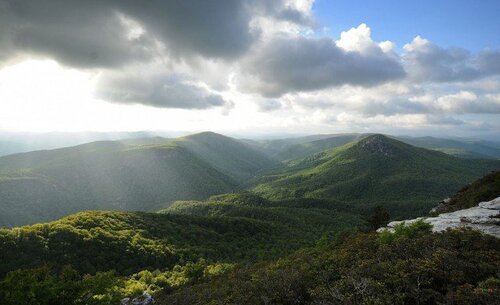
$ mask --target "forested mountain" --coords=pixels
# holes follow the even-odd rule
[[[500,195],[500,171],[495,171],[477,180],[470,184],[465,186],[452,196],[442,202],[434,209],[433,213],[453,212],[458,210],[470,208],[474,206],[479,202],[489,201],[494,199]]]
[[[209,133],[204,133],[174,140],[156,138],[141,140],[95,142],[68,148],[11,155],[0,158],[0,226],[10,226],[51,220],[79,211],[91,209],[134,210],[149,210],[158,206],[164,206],[175,200],[204,199],[212,195],[233,191],[243,179],[252,177],[258,172],[271,167],[276,167],[278,163],[245,145],[235,140],[222,136]]]
[[[318,153],[344,145],[353,141],[362,139],[370,135],[368,134],[350,134],[344,135],[333,135],[325,139],[321,139],[309,142],[301,143],[292,145],[281,151],[274,156],[283,161],[296,159],[305,157],[309,155],[313,155]]]
[[[101,141],[112,141],[128,139],[149,138],[159,134],[158,133],[146,131],[132,132],[49,132],[45,133],[13,132],[0,131],[0,156],[33,151],[55,149],[79,145],[92,142]],[[159,133],[163,136],[171,136],[171,134]]]
[[[0,156],[2,156],[20,152],[27,151],[29,150],[26,146],[21,143],[17,143],[13,141],[5,140],[0,140]]]
[[[322,243],[313,248],[304,249],[277,261],[245,266],[238,266],[217,277],[182,287],[172,292],[161,292],[156,295],[159,304],[279,304],[472,304],[484,305],[497,304],[500,297],[500,282],[497,275],[500,265],[500,243],[498,238],[468,229],[449,230],[439,233],[431,233],[432,226],[422,221],[418,221],[410,225],[397,226],[394,232],[387,231],[381,234],[369,233],[349,233],[340,235],[332,242]],[[493,172],[463,188],[448,202],[455,209],[474,206],[486,198],[496,198],[500,196],[498,181],[500,172]],[[268,205],[269,201],[258,199],[259,206]],[[239,204],[244,204],[240,197]]]
[[[382,135],[371,135],[361,140],[349,143],[340,147],[303,158],[289,161],[287,169],[262,178],[254,191],[268,199],[275,200],[284,200],[296,198],[309,198],[334,200],[355,205],[370,204],[384,204],[397,214],[403,216],[410,216],[409,211],[420,214],[425,212],[441,199],[455,192],[463,185],[472,181],[490,171],[500,168],[500,161],[486,160],[467,160],[454,157],[440,152],[414,147]]]
[[[364,138],[372,134],[367,133],[365,134],[339,134],[321,135],[273,140],[251,141],[247,141],[250,145],[267,153],[277,159],[283,161],[306,157],[308,155],[319,153],[326,150],[335,148],[356,140]],[[500,143],[484,141],[482,140],[450,139],[430,137],[389,136],[392,138],[414,146],[440,151],[450,155],[463,158],[492,159],[500,159]]]
[[[2,259],[0,271],[3,277],[6,272],[20,268],[32,267],[47,264],[56,270],[69,263],[80,272],[91,273],[98,271],[115,270],[121,274],[129,274],[148,268],[170,268],[177,264],[190,260],[196,260],[202,257],[213,260],[232,261],[251,259],[260,255],[269,257],[269,252],[265,250],[273,247],[277,250],[284,251],[286,243],[278,245],[276,237],[284,237],[284,230],[271,223],[227,218],[208,218],[184,216],[175,216],[146,213],[120,212],[94,212],[90,211],[75,214],[54,222],[0,231]]]
[[[333,236],[343,231],[347,231],[364,227],[364,222],[360,214],[353,211],[343,211],[320,201],[299,200],[285,201],[270,201],[250,192],[243,192],[213,196],[205,201],[178,201],[169,207],[157,212],[163,214],[220,217],[230,217],[265,221],[286,226],[291,229],[298,229],[298,232],[293,233],[295,242],[312,245],[318,238],[326,236]]]
[[[235,139],[211,132],[200,133],[175,139],[173,143],[184,148],[208,163],[221,172],[239,182],[242,182],[255,177],[264,170],[272,168],[280,167],[280,163],[272,159],[265,154],[254,149],[249,145]]]
[[[214,210],[206,213],[181,211],[179,206],[157,214],[136,212],[89,211],[74,214],[53,222],[10,229],[0,229],[0,252],[2,256],[0,263],[0,277],[15,269],[34,267],[46,264],[55,270],[60,270],[65,265],[71,265],[80,272],[93,273],[100,271],[116,270],[120,274],[127,275],[144,269],[171,268],[175,265],[197,260],[202,258],[214,262],[254,262],[259,260],[275,258],[303,247],[314,246],[322,236],[333,236],[343,231],[351,231],[364,226],[359,216],[333,211],[314,209],[276,207],[265,209],[238,204],[237,194],[224,199],[229,203],[218,212]],[[190,209],[189,205],[182,204],[182,209]]]
[[[429,225],[421,222],[396,229],[395,234],[355,233],[368,228],[368,209],[358,215],[355,209],[345,209],[340,201],[305,198],[270,200],[251,192],[242,192],[213,196],[205,201],[178,201],[168,208],[157,213],[94,211],[81,212],[53,222],[10,229],[0,229],[0,303],[8,305],[29,304],[65,305],[88,304],[110,305],[119,303],[121,298],[139,295],[146,291],[154,294],[157,304],[290,304],[299,300],[301,304],[416,304],[469,304],[471,300],[480,305],[492,304],[498,298],[499,284],[495,277],[500,264],[500,251],[498,239],[468,230],[431,234]],[[329,152],[344,165],[360,160],[379,161],[388,168],[394,158],[419,162],[420,158],[443,161],[447,169],[456,169],[455,158],[439,153],[416,148],[378,134]],[[470,200],[500,195],[496,186],[496,174],[492,174],[473,183],[461,191]],[[290,173],[305,165],[320,162],[316,167],[325,166],[322,159],[300,160],[290,163]],[[98,143],[83,150],[99,152],[98,146],[102,145],[116,154],[116,147],[128,147],[122,143]],[[406,210],[415,210],[409,201]],[[376,223],[389,219],[382,216]],[[147,144],[154,147],[166,144]]]
[[[450,194],[462,185],[499,166],[497,161],[474,160],[466,161],[440,153],[416,148],[386,137],[363,134],[323,135],[269,142],[275,152],[272,156],[256,149],[255,145],[210,132],[170,139],[158,137],[96,142],[67,148],[18,154],[0,157],[0,226],[13,226],[51,220],[79,211],[93,209],[126,210],[154,210],[165,207],[175,200],[204,200],[210,196],[234,191],[258,181],[256,192],[273,201],[285,201],[292,206],[307,206],[304,201],[294,202],[289,201],[303,198],[317,200],[311,205],[324,207],[333,204],[339,210],[353,210],[360,214],[378,204],[383,204],[399,215],[406,217],[421,213],[436,201]],[[285,166],[273,159],[290,159]],[[378,139],[372,146],[363,144],[374,138]],[[389,152],[371,150],[378,145]]]
[[[338,135],[323,134],[318,135],[312,135],[300,137],[292,137],[279,139],[261,140],[255,140],[243,139],[242,141],[255,148],[260,150],[269,155],[273,156],[277,155],[283,151],[294,145],[312,142],[317,141],[324,139],[328,139]],[[346,134],[346,136],[352,135],[356,134]],[[342,136],[344,135],[342,134],[337,136]]]

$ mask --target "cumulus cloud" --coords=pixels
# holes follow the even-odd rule
[[[401,65],[393,55],[387,53],[379,46],[366,37],[370,30],[364,25],[360,25],[360,31],[345,34],[336,44],[332,39],[326,38],[318,39],[299,36],[278,36],[256,47],[252,54],[243,61],[241,69],[242,76],[238,84],[243,91],[257,92],[265,96],[279,96],[285,93],[301,91],[312,91],[346,84],[364,86],[372,86],[403,78],[405,74]]]
[[[481,92],[470,90],[461,90],[459,86],[440,86],[431,88],[405,82],[391,83],[369,88],[349,85],[305,94],[304,93],[287,96],[292,105],[308,111],[317,110],[326,112],[330,111],[355,113],[364,117],[404,115],[420,114],[424,115],[449,116],[469,114],[495,114],[500,113],[500,94],[488,91]]]
[[[149,68],[143,68],[130,71],[127,73],[106,73],[100,76],[100,80],[96,92],[97,97],[112,102],[126,104],[141,104],[155,107],[164,108],[201,109],[231,105],[231,103],[224,100],[220,94],[210,92],[209,90],[201,85],[190,82],[179,75],[172,74],[162,71],[149,70]]]
[[[474,92],[466,91],[460,91],[460,92],[453,94],[441,96],[436,99],[435,108],[438,110],[448,113],[457,113],[461,114],[470,113],[500,113],[500,95],[493,95],[489,94],[481,96],[476,95]]]
[[[363,54],[367,54],[382,51],[385,53],[391,53],[394,47],[393,43],[389,41],[385,41],[377,44],[372,40],[371,35],[371,29],[365,24],[361,24],[356,28],[351,28],[350,30],[342,32],[340,36],[340,39],[335,42],[338,47],[348,52],[359,52]],[[392,53],[393,57],[397,54]]]
[[[413,80],[423,82],[442,82],[469,81],[486,77],[500,74],[500,51],[486,51],[474,56],[467,50],[460,48],[454,48],[444,49],[417,35],[412,42],[404,46],[405,53],[403,55],[405,66],[410,78]]]

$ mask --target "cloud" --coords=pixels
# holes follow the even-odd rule
[[[257,33],[251,33],[249,26],[252,15],[246,5],[246,1],[225,1],[221,0],[207,1],[186,0],[182,1],[150,1],[146,4],[141,1],[119,1],[116,9],[121,11],[143,25],[147,31],[164,42],[169,51],[180,57],[193,54],[211,58],[233,58],[245,52],[256,37]]]
[[[340,39],[335,42],[338,47],[348,52],[359,52],[364,54],[368,54],[371,52],[377,52],[382,51],[385,53],[390,53],[394,46],[391,41],[385,41],[378,44],[373,41],[371,37],[371,29],[365,24],[361,24],[356,28],[351,28],[350,30],[342,32],[340,36]],[[396,56],[395,54],[392,55]]]
[[[462,48],[454,48],[444,49],[417,35],[412,42],[404,46],[404,52],[403,56],[406,69],[410,78],[415,81],[424,82],[444,82],[469,81],[500,74],[500,51],[487,51],[474,55]]]
[[[410,84],[406,82],[396,82],[368,88],[348,85],[309,93],[302,93],[286,96],[293,106],[298,107],[306,112],[315,111],[329,111],[355,113],[367,117],[373,117],[379,115],[387,116],[421,114],[438,116],[495,114],[500,113],[500,95],[498,90],[489,91],[467,90],[460,89],[461,86],[441,85],[434,87],[427,86],[423,87],[417,84]]]
[[[477,96],[475,93],[468,91],[460,91],[460,92],[453,94],[443,96],[436,99],[435,107],[439,110],[446,113],[456,113],[460,114],[473,113],[500,113],[500,95],[493,95],[489,94],[481,96]]]
[[[55,0],[23,1],[0,0],[0,66],[11,60],[33,58],[52,58],[64,65],[78,68],[106,70],[98,83],[97,94],[101,98],[120,103],[139,103],[160,107],[193,108],[205,108],[229,104],[220,95],[211,93],[206,86],[200,86],[192,82],[208,84],[220,90],[226,88],[232,68],[231,62],[243,56],[264,30],[251,23],[256,18],[264,18],[272,22],[285,21],[289,23],[310,24],[312,0],[290,0],[270,1],[260,0],[164,1],[157,0],[145,1],[126,0],[120,1],[105,0],[99,1]],[[169,70],[168,74],[153,67],[154,73],[145,71],[142,79],[137,78],[137,67],[150,67],[161,61]]]
[[[336,44],[332,39],[326,38],[318,39],[299,36],[277,36],[256,47],[253,51],[243,62],[241,68],[241,77],[237,81],[239,88],[244,91],[256,92],[269,97],[275,97],[290,92],[311,91],[348,84],[368,87],[403,78],[405,74],[403,69],[397,59],[391,54],[386,53],[383,49],[373,42],[368,43],[365,38],[356,40],[352,38],[356,33],[347,33]],[[360,25],[360,36],[366,35],[366,25]],[[349,44],[346,40],[350,40]]]
[[[268,112],[277,110],[282,108],[283,107],[283,103],[282,105],[281,101],[274,99],[266,99],[264,100],[260,100],[256,101],[259,111],[264,112]]]
[[[114,8],[104,2],[88,1],[67,1],[51,0],[29,1],[0,1],[0,47],[4,61],[14,57],[24,56],[53,58],[65,64],[77,67],[114,67],[137,60],[143,60],[149,58],[155,47],[154,41],[146,35],[129,36],[130,30],[126,21]]]
[[[485,51],[481,52],[476,61],[477,61],[477,65],[479,70],[483,72],[485,76],[492,75],[500,75],[500,51],[486,50],[488,51]]]
[[[150,69],[142,67],[141,69],[129,71],[128,73],[106,73],[100,76],[96,93],[96,97],[112,102],[124,104],[141,104],[161,108],[202,109],[225,106],[231,106],[230,102],[224,100],[220,94],[210,92],[209,90],[201,85],[192,83],[178,75],[168,73],[161,71],[151,71]]]
[[[402,129],[412,129],[425,128],[431,126],[433,127],[440,126],[440,127],[465,125],[466,122],[452,117],[444,116],[439,116],[431,114],[414,114],[392,115],[383,115],[381,114],[374,116],[367,117],[345,112],[340,113],[324,119],[342,126],[343,125],[354,126],[361,130],[371,130],[390,129],[399,131]]]
[[[0,60],[5,61],[22,53],[49,57],[68,65],[80,67],[110,67],[157,56],[159,43],[170,55],[180,58],[195,56],[211,58],[234,59],[246,52],[259,35],[259,30],[251,27],[251,20],[259,15],[271,18],[286,19],[295,22],[304,22],[308,17],[307,9],[288,1],[240,0],[226,1],[222,0],[202,1],[191,0],[175,1],[152,0],[146,1],[125,0],[121,1],[105,0],[98,1],[60,0],[39,0],[35,1],[23,0],[0,0],[0,47],[2,54]]]
[[[491,117],[482,114],[500,114],[500,51],[490,49],[475,54],[460,48],[444,48],[418,36],[399,52],[392,41],[373,41],[370,28],[364,23],[340,33],[339,37],[318,38],[326,33],[315,32],[320,26],[315,19],[312,0],[218,0],[204,1],[70,0],[0,0],[0,68],[12,60],[31,58],[51,58],[65,66],[76,67],[91,75],[98,75],[95,97],[119,104],[141,104],[160,108],[205,109],[218,108],[224,115],[229,111],[253,118],[263,116],[262,122],[268,121],[267,112],[290,123],[285,126],[297,126],[293,121],[299,117],[302,127],[316,124],[322,117],[329,117],[338,124],[373,128],[379,125],[414,128],[421,126],[469,126],[461,119],[473,117],[494,121]]]

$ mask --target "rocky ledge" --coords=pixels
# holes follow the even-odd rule
[[[377,232],[381,232],[385,230],[393,231],[395,226],[402,223],[407,224],[413,223],[421,219],[433,226],[433,232],[438,232],[443,231],[449,228],[458,228],[467,227],[478,230],[484,233],[500,238],[500,196],[495,199],[487,202],[481,202],[478,206],[449,213],[444,213],[434,217],[422,217],[410,220],[396,221],[391,222],[385,227],[377,229]]]

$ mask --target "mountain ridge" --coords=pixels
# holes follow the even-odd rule
[[[290,161],[286,170],[271,176],[264,176],[257,184],[254,191],[268,199],[279,200],[298,198],[332,199],[345,202],[393,204],[402,208],[398,202],[411,201],[422,207],[417,213],[422,213],[430,209],[436,202],[454,192],[460,187],[492,170],[500,168],[500,162],[491,160],[464,160],[436,151],[415,147],[383,135],[372,135],[357,141],[301,159]]]
[[[208,146],[207,142],[214,142],[214,134],[199,134],[193,137],[186,137],[172,140],[159,138],[123,141],[100,141],[64,148],[23,153],[0,157],[0,212],[0,225],[11,226],[50,220],[81,210],[94,209],[133,210],[148,210],[167,205],[175,200],[204,199],[216,194],[231,192],[244,180],[269,167],[275,167],[277,163],[234,139],[222,136],[216,136],[219,141]],[[238,171],[245,174],[237,176]]]

